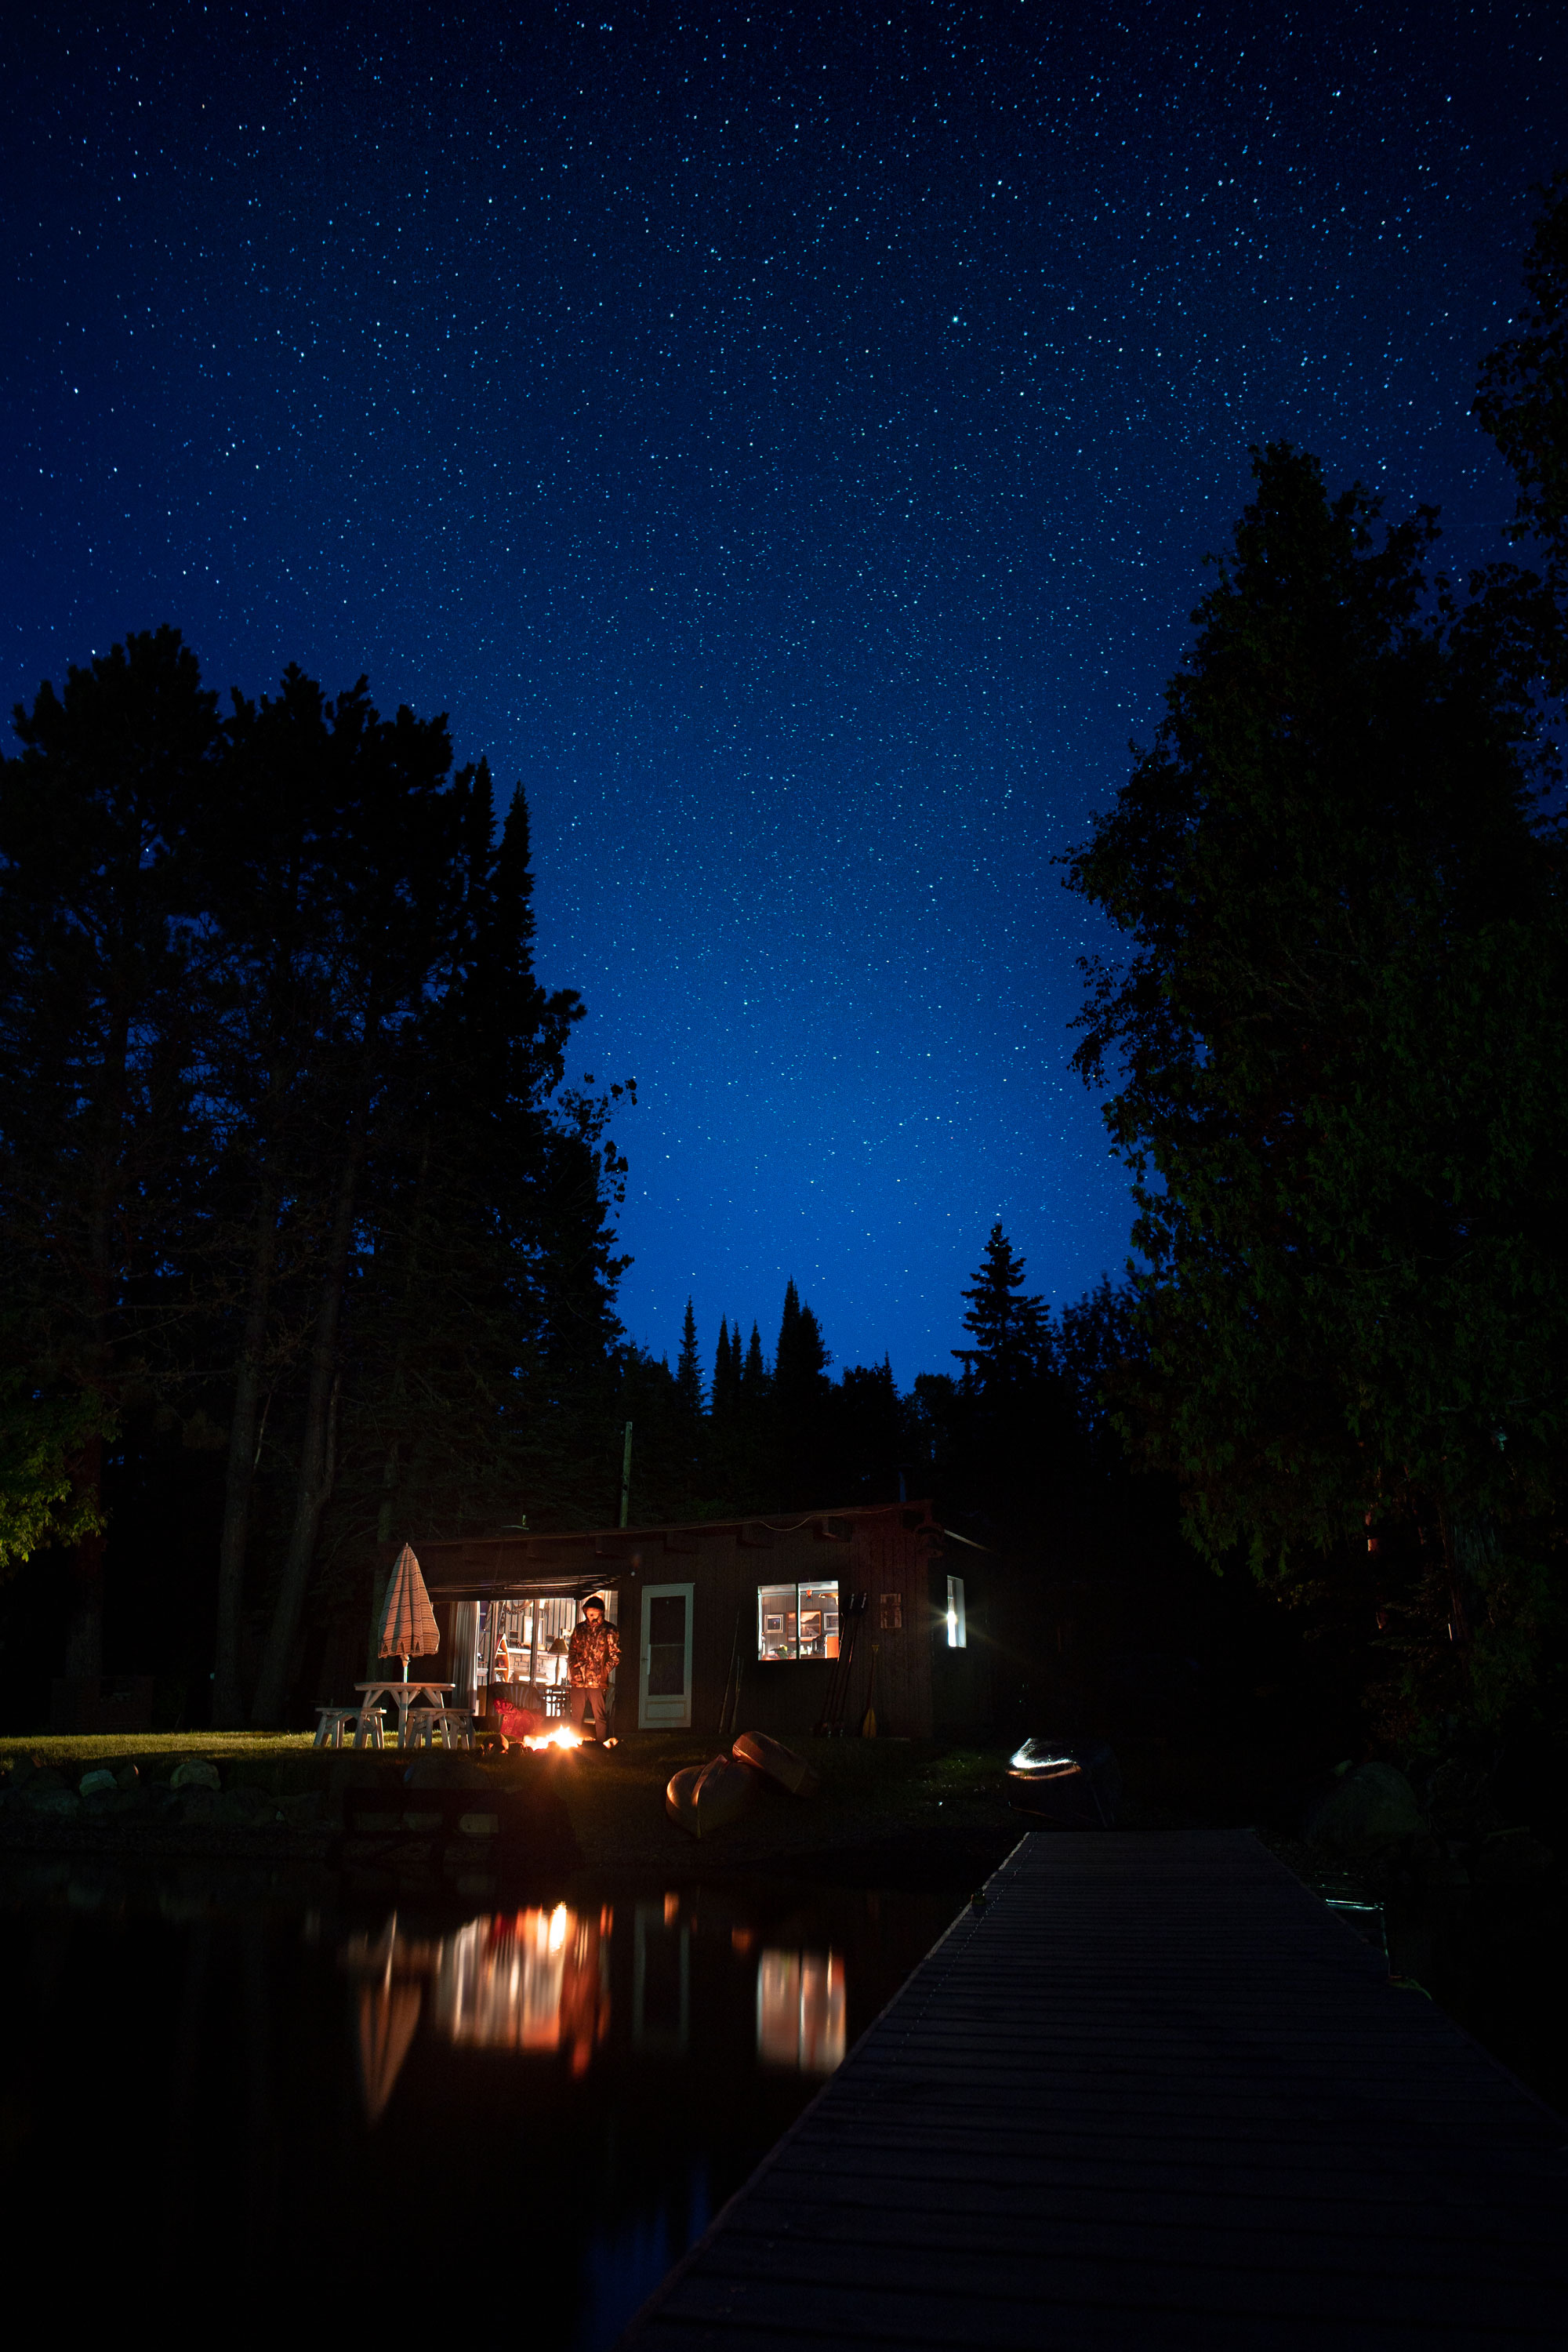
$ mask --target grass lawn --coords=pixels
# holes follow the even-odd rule
[[[982,1874],[985,1852],[1011,1843],[1016,1820],[1005,1808],[1005,1751],[931,1742],[801,1738],[788,1743],[809,1761],[821,1784],[813,1798],[795,1799],[768,1782],[759,1782],[751,1810],[740,1822],[700,1844],[666,1815],[663,1792],[673,1772],[713,1756],[720,1745],[712,1736],[681,1733],[629,1733],[612,1749],[534,1757],[515,1748],[503,1758],[489,1750],[470,1759],[500,1781],[515,1773],[546,1772],[564,1803],[586,1864],[595,1868],[666,1867],[788,1865],[862,1848],[872,1857],[898,1848],[905,1872],[920,1877],[920,1854],[949,1848],[953,1872]],[[183,1756],[204,1756],[217,1764],[226,1786],[253,1785],[286,1791],[327,1790],[349,1766],[401,1774],[416,1760],[394,1749],[345,1754],[313,1749],[310,1733],[209,1732],[0,1738],[0,1778],[25,1758],[53,1767],[73,1780],[92,1764],[136,1762],[144,1780],[163,1780]]]
[[[189,1755],[209,1757],[221,1763],[225,1758],[263,1758],[311,1749],[311,1732],[206,1731],[120,1734],[40,1734],[0,1736],[0,1769],[9,1758],[29,1757],[61,1769],[74,1764],[85,1769],[89,1763],[109,1759],[176,1759]]]
[[[0,1768],[9,1757],[33,1757],[63,1771],[67,1764],[94,1764],[107,1757],[209,1757],[223,1762],[225,1757],[272,1757],[310,1748],[311,1731],[18,1731],[0,1736]]]

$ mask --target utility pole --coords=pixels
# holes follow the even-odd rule
[[[629,1419],[625,1427],[619,1525],[625,1528],[628,1523],[629,1494],[633,1435],[633,1423]]]

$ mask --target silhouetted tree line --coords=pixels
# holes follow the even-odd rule
[[[520,793],[499,827],[485,765],[454,771],[445,721],[377,714],[362,683],[333,701],[294,668],[275,697],[221,711],[176,633],[131,636],[16,714],[20,750],[0,772],[0,1561],[55,1547],[68,1675],[100,1672],[107,1607],[121,1664],[178,1645],[170,1591],[201,1630],[186,1672],[212,1657],[215,1720],[279,1720],[298,1672],[302,1625],[351,1603],[362,1627],[376,1546],[412,1527],[453,1532],[516,1517],[521,1496],[547,1518],[603,1518],[595,1475],[619,1370],[610,1199],[624,1168],[604,1129],[613,1100],[567,1087],[563,1057],[581,1002],[535,980],[527,813]]]
[[[818,1316],[790,1280],[771,1355],[754,1321],[748,1337],[724,1318],[707,1375],[689,1300],[676,1366],[637,1351],[627,1359],[622,1402],[634,1428],[633,1517],[653,1523],[937,1495],[948,1515],[989,1541],[1026,1547],[1070,1493],[1075,1508],[1125,1472],[1121,1447],[1103,1402],[1119,1360],[1137,1346],[1130,1290],[1105,1280],[1085,1297],[1057,1311],[1024,1289],[1024,1262],[996,1224],[971,1286],[963,1294],[968,1346],[956,1351],[959,1371],[922,1373],[901,1393],[889,1364],[846,1366],[835,1379]]]

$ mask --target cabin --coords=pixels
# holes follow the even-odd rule
[[[614,1730],[756,1728],[784,1737],[831,1729],[856,1732],[873,1704],[879,1735],[917,1738],[975,1734],[988,1727],[994,1703],[985,1550],[938,1525],[930,1503],[902,1503],[667,1526],[537,1535],[523,1531],[415,1544],[443,1637],[437,1674],[453,1684],[456,1704],[474,1704],[489,1681],[498,1638],[504,1637],[513,1676],[543,1691],[547,1713],[566,1711],[566,1643],[584,1598],[597,1592],[621,1636],[621,1668],[614,1694]]]

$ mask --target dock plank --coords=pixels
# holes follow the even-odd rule
[[[624,2340],[640,2352],[834,2352],[853,2345],[1047,2352],[1059,2345],[1345,2352],[1568,2343],[1568,2130],[1427,2000],[1391,1984],[1380,1957],[1245,1832],[1029,1835],[910,1979],[822,2093],[643,2311]]]

